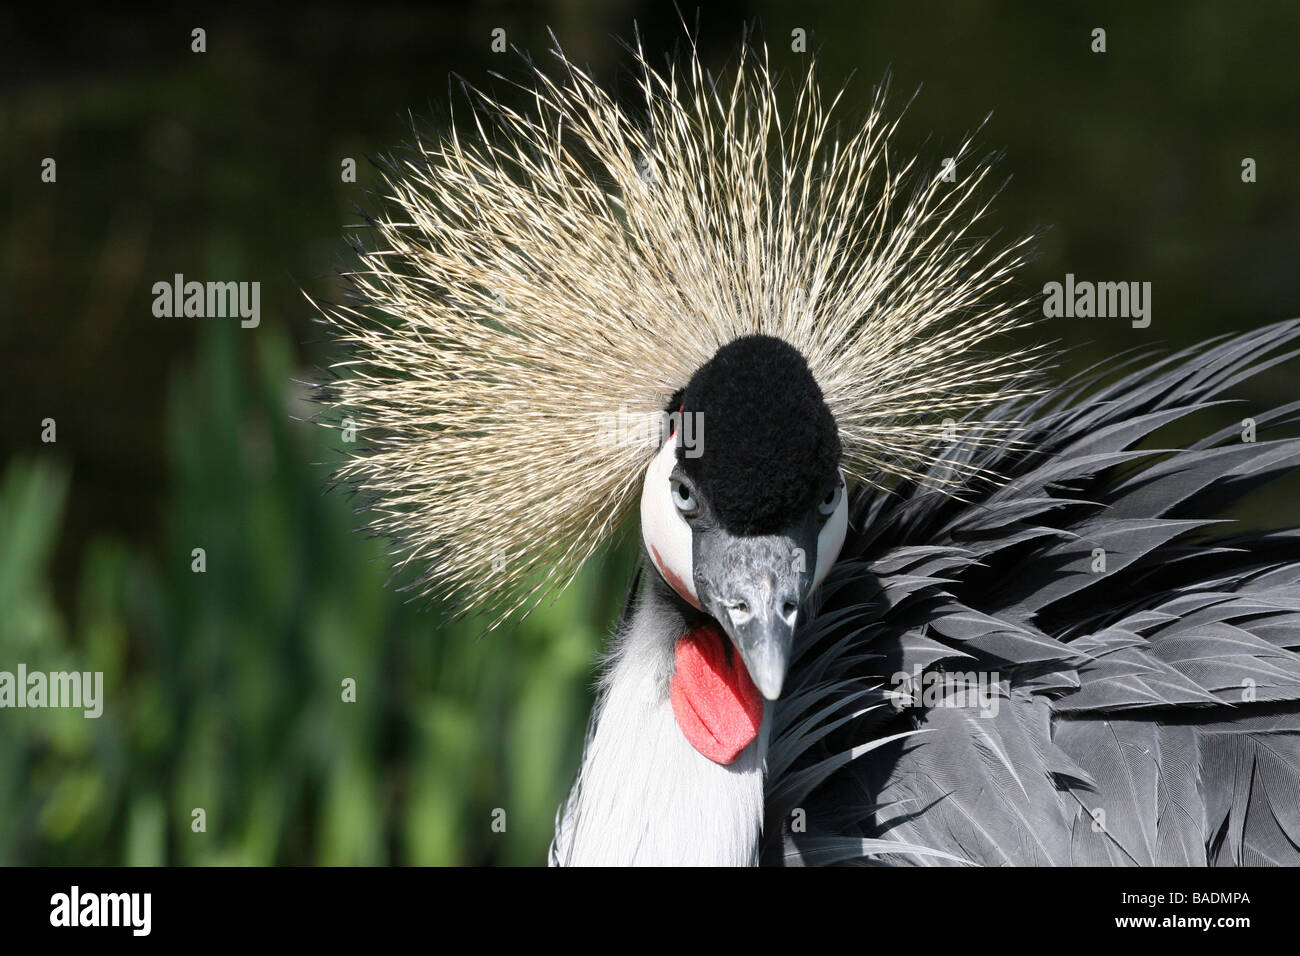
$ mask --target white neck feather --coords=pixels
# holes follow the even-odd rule
[[[716,764],[692,748],[675,721],[669,696],[676,640],[686,631],[685,619],[649,586],[645,588],[628,624],[612,640],[579,775],[559,818],[550,862],[562,865],[752,865],[756,863],[763,816],[763,776],[769,724],[766,714],[758,736],[731,765]]]

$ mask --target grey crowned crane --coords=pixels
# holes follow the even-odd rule
[[[391,162],[351,302],[322,309],[345,354],[326,393],[335,424],[348,420],[366,441],[339,473],[366,498],[373,528],[421,571],[420,587],[499,623],[554,593],[623,525],[638,520],[644,558],[604,662],[578,777],[559,814],[550,861],[560,864],[1282,864],[1300,861],[1300,531],[1235,533],[1218,519],[1237,499],[1300,463],[1300,439],[1263,435],[1295,421],[1297,402],[1173,451],[1152,444],[1161,428],[1218,403],[1248,376],[1291,356],[1300,323],[1286,322],[1158,359],[1145,354],[1061,385],[1043,385],[1043,355],[1000,345],[1029,311],[1009,290],[1024,247],[977,239],[987,167],[959,152],[956,183],[891,157],[881,99],[847,136],[838,135],[811,68],[783,103],[762,52],[747,51],[725,80],[706,75],[695,54],[659,73],[638,52],[638,109],[627,110],[557,51],[558,78],[535,68],[525,112],[481,97],[471,117]]]

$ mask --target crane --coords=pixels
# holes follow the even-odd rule
[[[812,64],[784,100],[764,49],[744,46],[730,74],[708,74],[696,53],[657,71],[637,44],[637,108],[624,107],[557,48],[554,72],[530,65],[526,110],[471,89],[472,114],[387,161],[380,205],[346,302],[319,307],[343,355],[322,393],[325,405],[366,439],[339,469],[402,564],[419,568],[416,588],[501,624],[562,589],[622,526],[638,524],[642,557],[602,664],[579,772],[557,816],[552,864],[1241,865],[1300,863],[1300,530],[1234,531],[1220,519],[1237,500],[1300,461],[1295,402],[1172,450],[1151,444],[1162,428],[1221,404],[1244,379],[1293,356],[1300,322],[1283,322],[1169,355],[1141,351],[1064,382],[1051,382],[1047,347],[1007,347],[1007,333],[1032,323],[1032,298],[1014,291],[1028,239],[999,246],[981,235],[990,165],[957,150],[955,178],[892,155],[884,92],[845,134]]]

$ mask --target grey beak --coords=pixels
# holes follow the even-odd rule
[[[726,603],[725,612],[730,620],[722,621],[740,652],[752,680],[766,699],[775,700],[780,696],[791,649],[799,602],[791,595],[779,595],[771,586],[752,589],[760,593]]]
[[[811,579],[805,555],[792,537],[781,535],[738,537],[719,530],[712,533],[697,555],[697,589],[706,609],[717,619],[739,652],[753,682],[765,699],[774,700],[780,696],[790,656],[799,609]]]

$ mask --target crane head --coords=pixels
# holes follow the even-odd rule
[[[728,343],[700,368],[673,401],[672,432],[646,470],[641,499],[642,535],[649,561],[680,598],[713,619],[739,655],[754,688],[769,701],[780,696],[801,606],[837,559],[847,528],[847,495],[840,465],[841,449],[836,423],[802,354],[781,339],[752,334]]]

